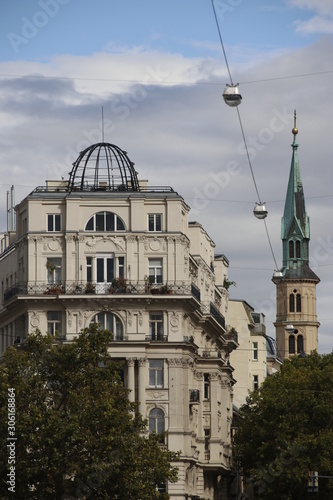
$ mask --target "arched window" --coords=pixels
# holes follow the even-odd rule
[[[115,315],[111,313],[107,312],[100,312],[93,317],[92,322],[100,324],[101,329],[110,330],[113,334],[113,340],[118,341],[123,339],[123,326],[121,320]]]
[[[297,240],[296,243],[296,258],[301,258],[301,244],[299,240]]]
[[[303,335],[298,335],[297,338],[297,353],[301,353],[304,352],[304,348]]]
[[[296,297],[296,312],[301,312],[301,294],[297,294]]]
[[[119,216],[114,213],[110,212],[98,212],[93,215],[88,221],[85,227],[85,231],[102,232],[110,232],[125,231],[125,225],[123,221]]]
[[[295,337],[294,335],[290,335],[289,338],[289,354],[295,354]]]
[[[294,294],[290,294],[289,297],[289,312],[295,312],[295,298]]]
[[[164,432],[165,428],[165,420],[164,413],[161,409],[157,408],[155,408],[150,411],[149,416],[149,434],[153,433],[160,434]],[[160,441],[164,442],[164,437],[162,437]]]
[[[294,243],[291,239],[289,242],[289,258],[294,258]]]

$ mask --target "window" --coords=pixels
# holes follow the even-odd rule
[[[61,231],[61,215],[59,214],[48,214],[47,217],[47,231],[52,232],[56,232]]]
[[[61,282],[62,274],[62,259],[60,258],[47,258],[46,266],[47,268],[47,283],[50,284],[56,284]]]
[[[121,218],[117,215],[111,212],[98,212],[91,217],[88,221],[85,227],[86,231],[113,232],[118,231],[125,231],[125,225]]]
[[[297,294],[296,297],[296,312],[301,312],[301,294]]]
[[[148,231],[153,232],[161,232],[162,230],[162,215],[160,214],[148,214]]]
[[[204,399],[210,399],[210,378],[209,373],[204,373]]]
[[[111,313],[107,312],[100,312],[93,317],[92,322],[100,324],[101,329],[110,330],[113,334],[113,340],[118,341],[123,339],[123,326],[121,320],[115,315]]]
[[[162,359],[156,359],[152,360],[149,360],[149,387],[158,387],[162,388],[164,385],[164,360]]]
[[[253,342],[252,345],[252,359],[255,361],[259,360],[258,359],[258,342]]]
[[[295,312],[295,299],[294,294],[290,294],[289,297],[289,312]]]
[[[301,258],[301,244],[299,240],[297,240],[296,243],[296,258]]]
[[[204,447],[205,451],[209,451],[210,447],[210,429],[206,429],[208,428],[204,429]]]
[[[56,333],[61,333],[61,321],[62,315],[61,311],[50,311],[48,312],[47,313],[47,332],[55,337]]]
[[[289,258],[294,258],[294,243],[291,239],[289,242]]]
[[[163,271],[162,273],[163,267],[163,260],[161,259],[150,258],[149,260],[148,258],[149,275],[149,279],[150,283],[152,283],[161,284],[163,280]]]
[[[163,314],[159,312],[155,313],[154,311],[154,313],[150,313],[149,320],[149,331],[150,339],[153,340],[162,340],[163,338]]]
[[[165,428],[165,421],[164,414],[162,410],[158,408],[155,408],[150,411],[149,416],[149,434],[153,433],[160,434],[164,432]],[[160,442],[164,442],[164,437],[162,437]]]
[[[295,337],[294,335],[290,335],[289,338],[289,354],[295,354]]]
[[[115,254],[101,255],[96,254],[96,257],[86,257],[86,270],[87,282],[95,281],[98,283],[110,283],[115,277],[119,277],[124,278],[125,261],[123,256],[115,257]]]
[[[303,335],[298,335],[297,338],[297,353],[301,353],[305,351],[304,350]]]
[[[257,390],[259,387],[259,379],[258,375],[253,375],[253,390]]]

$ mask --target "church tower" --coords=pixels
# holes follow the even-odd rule
[[[298,132],[296,125],[296,110],[294,120],[292,152],[292,158],[291,165],[281,229],[281,235],[283,247],[283,268],[274,274],[273,281],[276,285],[277,295],[277,315],[275,324],[277,347],[281,358],[284,359],[296,354],[308,354],[314,350],[318,350],[318,328],[320,324],[317,320],[316,305],[316,286],[320,280],[314,272],[309,268],[309,252],[310,230],[309,218],[306,212],[304,196],[300,173],[296,139]]]

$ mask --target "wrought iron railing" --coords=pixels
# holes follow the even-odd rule
[[[18,295],[90,295],[94,294],[101,295],[113,294],[117,295],[122,294],[155,295],[159,296],[174,295],[190,295],[200,301],[200,291],[193,283],[182,281],[177,281],[158,284],[150,283],[146,280],[138,281],[131,281],[125,280],[117,280],[113,283],[77,282],[65,281],[57,283],[51,284],[44,282],[27,282],[17,283],[4,292],[4,300],[5,302]]]
[[[224,317],[212,302],[201,303],[201,310],[203,314],[210,314],[225,330],[225,319]]]

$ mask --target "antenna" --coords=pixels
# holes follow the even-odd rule
[[[104,114],[103,105],[102,108],[102,141],[104,144]]]

